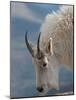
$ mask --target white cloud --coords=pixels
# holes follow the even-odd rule
[[[23,3],[18,3],[12,2],[11,5],[11,16],[16,17],[14,16],[19,17],[23,19],[26,19],[30,21],[36,22],[37,23],[41,23],[42,22],[41,18],[37,17],[33,11],[27,7],[27,5]]]

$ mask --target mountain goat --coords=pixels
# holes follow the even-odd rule
[[[36,87],[39,93],[41,94],[45,93],[48,89],[54,89],[52,88],[59,89],[59,70],[60,64],[64,64],[69,68],[73,69],[73,21],[74,23],[73,14],[73,6],[62,6],[58,11],[51,13],[53,14],[48,14],[46,17],[44,22],[41,27],[40,32],[37,43],[37,46],[32,46],[32,44],[28,42],[27,36],[27,32],[26,31],[25,37],[25,41],[28,49],[32,56],[33,62],[35,64],[36,74]]]

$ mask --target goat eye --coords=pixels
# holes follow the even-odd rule
[[[39,59],[39,60],[43,58],[41,56],[37,58]]]

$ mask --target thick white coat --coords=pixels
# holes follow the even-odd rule
[[[45,19],[44,23],[42,24],[41,31],[41,37],[40,44],[42,49],[45,50],[46,47],[51,36],[53,43],[52,41],[54,55],[56,56],[58,60],[61,64],[64,64],[69,65],[67,66],[73,68],[73,26],[74,28],[73,23],[74,19],[73,18],[73,6],[63,6],[56,12],[51,13],[53,14],[48,14]]]
[[[47,76],[48,86],[50,88],[54,88],[59,89],[59,70],[60,64],[63,64],[67,66],[67,68],[69,68],[73,69],[73,26],[74,28],[73,23],[73,6],[63,6],[56,12],[51,13],[53,14],[48,14],[45,19],[45,20],[41,27],[40,32],[41,30],[40,44],[40,48],[44,51],[46,51],[46,48],[48,44],[49,39],[52,38],[52,45],[53,47],[52,46],[53,55],[50,55],[50,58],[48,72]]]

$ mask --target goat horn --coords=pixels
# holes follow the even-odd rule
[[[40,40],[40,37],[41,33],[40,31],[37,43],[37,51],[39,54],[40,50],[39,44]]]
[[[28,41],[27,37],[27,33],[26,31],[25,38],[25,42],[28,49],[32,56],[34,56],[32,47],[31,46]]]

